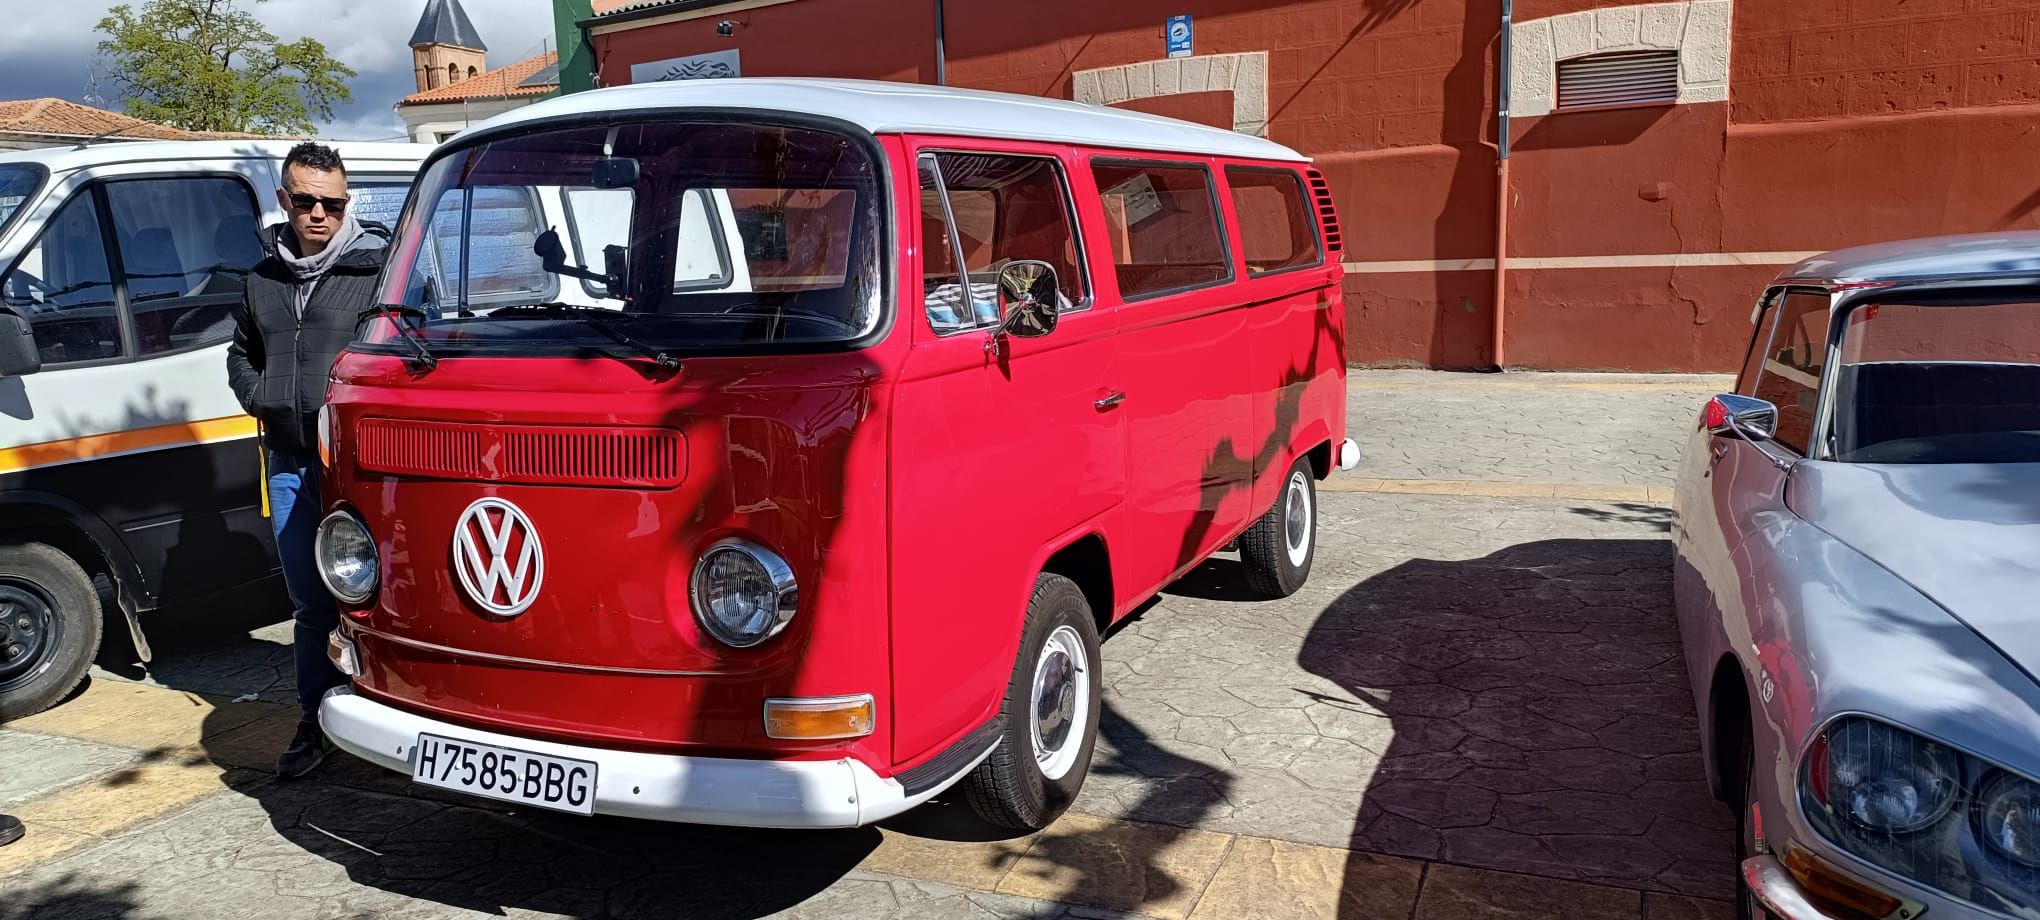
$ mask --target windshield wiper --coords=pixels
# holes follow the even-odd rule
[[[377,311],[397,329],[398,335],[412,347],[415,357],[411,363],[425,371],[435,369],[438,362],[421,336],[415,330],[407,327],[389,305],[378,302],[376,306]],[[401,311],[423,315],[423,311],[408,307],[398,307]]]
[[[653,361],[660,368],[670,370],[679,368],[681,362],[665,351],[645,343],[616,328],[614,323],[631,321],[635,318],[619,311],[587,307],[559,302],[513,305],[492,310],[488,315],[494,317],[507,314],[564,316],[577,319],[614,341]]]

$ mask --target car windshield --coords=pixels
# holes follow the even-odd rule
[[[1908,298],[1908,302],[1882,302],[1857,307],[1848,314],[1839,347],[1833,432],[1838,460],[1867,463],[1975,463],[2040,462],[2040,303],[2021,298],[1968,296],[1960,299]]]
[[[12,222],[14,218],[32,198],[43,177],[41,168],[20,164],[0,164],[0,231],[4,231]]]
[[[552,354],[615,347],[620,329],[629,342],[676,353],[798,348],[858,339],[877,328],[882,309],[881,203],[877,164],[865,145],[841,134],[802,127],[710,120],[662,120],[551,129],[487,142],[452,153],[430,165],[407,204],[381,290],[384,304],[405,307],[434,353]]]

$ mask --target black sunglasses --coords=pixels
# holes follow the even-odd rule
[[[287,196],[294,211],[309,212],[317,205],[322,205],[327,213],[336,215],[343,214],[350,200],[343,198],[325,198],[299,193],[292,193]]]

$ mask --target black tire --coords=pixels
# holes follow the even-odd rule
[[[0,543],[0,644],[0,724],[48,709],[68,696],[84,678],[98,650],[103,628],[100,598],[85,570],[65,553],[42,543]]]
[[[1731,804],[1736,810],[1734,846],[1735,856],[1736,915],[1739,920],[1776,920],[1775,916],[1756,901],[1742,875],[1742,862],[1754,854],[1755,832],[1751,818],[1755,807],[1754,782],[1755,769],[1754,740],[1746,719],[1741,731],[1739,757],[1735,762],[1740,765]]]
[[[1242,560],[1246,565],[1250,584],[1256,592],[1271,598],[1287,597],[1301,588],[1308,580],[1314,559],[1318,511],[1315,496],[1315,471],[1308,457],[1299,457],[1286,474],[1274,505],[1241,536],[1238,541]],[[1302,545],[1297,549],[1292,537],[1300,537]],[[1291,534],[1292,523],[1297,525],[1298,534]]]
[[[1070,805],[1083,785],[1095,746],[1100,715],[1099,639],[1089,602],[1075,583],[1059,574],[1040,575],[1029,603],[1019,651],[1000,713],[1001,736],[992,753],[966,779],[963,786],[973,810],[985,821],[1002,827],[1031,831],[1047,827]],[[1067,651],[1073,641],[1084,659],[1073,663],[1068,691],[1081,694],[1067,701],[1061,720],[1050,727],[1050,772],[1045,772],[1034,743],[1036,671],[1054,665],[1043,653],[1053,638],[1058,650]],[[1056,729],[1062,730],[1060,743],[1054,743]]]

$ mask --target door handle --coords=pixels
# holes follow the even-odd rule
[[[1100,411],[1108,411],[1116,407],[1125,400],[1126,396],[1124,392],[1115,391],[1095,401],[1093,406]]]
[[[1710,465],[1717,463],[1728,453],[1730,447],[1726,444],[1718,444],[1711,448],[1712,459]]]

